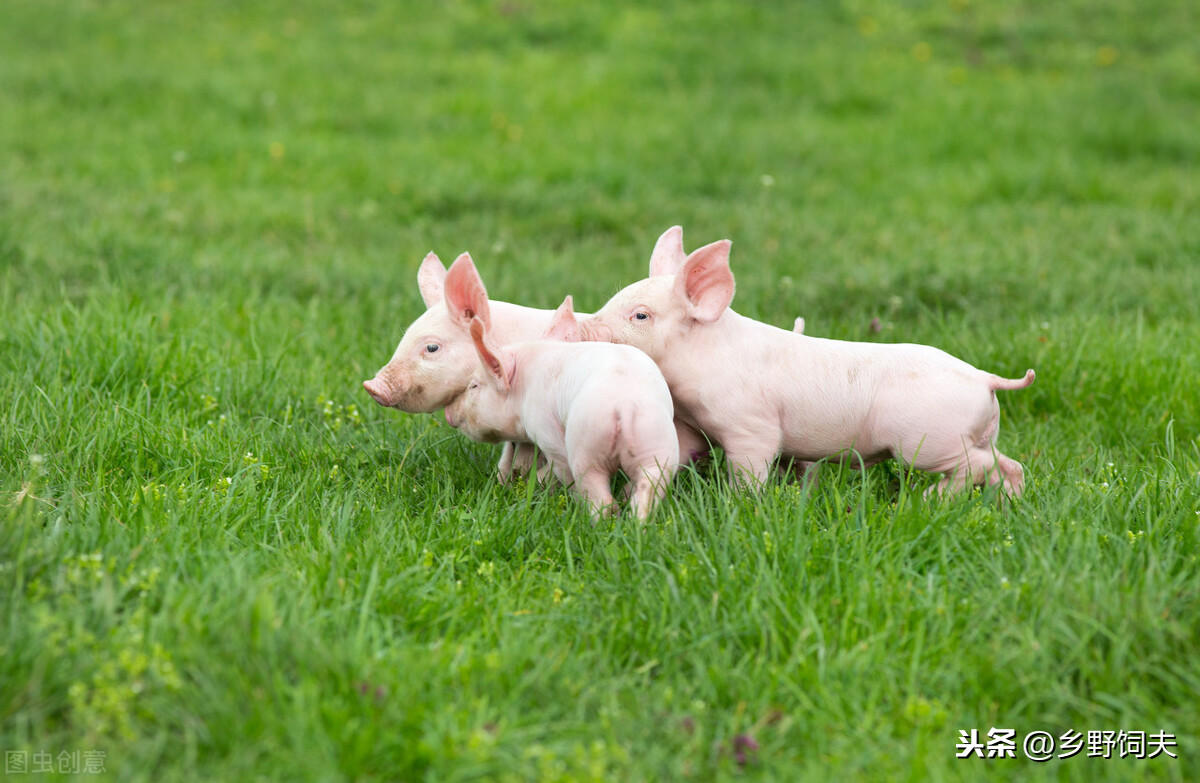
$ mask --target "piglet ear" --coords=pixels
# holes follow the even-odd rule
[[[682,241],[682,227],[674,226],[662,234],[655,245],[649,264],[649,277],[675,274],[686,259]]]
[[[454,261],[446,275],[444,289],[446,304],[452,319],[466,328],[473,318],[479,318],[485,326],[490,326],[490,311],[487,293],[483,283],[469,254],[465,252]]]
[[[700,322],[709,323],[718,319],[730,305],[735,291],[735,280],[729,265],[731,241],[721,240],[694,251],[687,259],[676,275],[675,290],[685,301],[688,315]]]
[[[429,252],[419,267],[417,279],[420,293],[428,309],[443,301],[444,282],[447,275],[447,271],[438,257],[435,253]]]
[[[469,331],[476,350],[484,367],[502,390],[507,391],[511,388],[512,379],[515,371],[515,365],[510,354],[506,351],[498,350],[487,337],[486,328],[482,320],[477,317],[470,320]]]
[[[556,340],[568,342],[577,342],[581,340],[581,329],[574,315],[572,296],[568,295],[553,315],[547,331],[544,335],[544,339]]]

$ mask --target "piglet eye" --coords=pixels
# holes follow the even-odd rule
[[[634,314],[634,319],[640,321],[646,321],[650,317],[648,313],[640,311]]]
[[[437,352],[440,347],[438,344],[427,344],[425,347],[426,352],[431,354]]]

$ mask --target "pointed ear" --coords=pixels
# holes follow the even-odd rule
[[[502,391],[510,390],[515,368],[511,355],[508,352],[496,349],[486,335],[486,328],[482,320],[476,317],[470,321],[469,331],[479,357],[484,366]]]
[[[698,249],[691,254],[675,276],[675,292],[685,300],[688,316],[705,323],[716,321],[730,305],[735,291],[735,282],[729,263],[731,241],[721,240]]]
[[[466,328],[473,318],[479,318],[485,326],[490,326],[490,312],[487,292],[469,254],[465,252],[454,261],[446,275],[444,289],[446,304],[452,318]]]
[[[572,296],[568,295],[556,311],[544,336],[547,339],[569,342],[578,342],[581,338],[581,332],[580,327],[574,315]]]
[[[649,273],[650,277],[675,274],[686,259],[682,241],[682,229],[678,226],[674,226],[662,234],[655,245],[649,264]]]
[[[443,294],[444,282],[447,275],[447,271],[438,257],[435,253],[429,252],[419,267],[417,279],[422,298],[428,309],[443,301]]]

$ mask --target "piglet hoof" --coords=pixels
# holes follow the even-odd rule
[[[997,455],[997,463],[1003,478],[1001,484],[1005,497],[1013,499],[1019,498],[1023,492],[1024,486],[1024,468],[1020,463],[1004,455]]]
[[[548,462],[539,454],[538,459],[539,465],[536,472],[536,482],[546,488],[553,488],[559,486],[567,486],[554,470],[552,465]]]
[[[595,505],[589,504],[593,524],[597,524],[606,519],[613,517],[617,512],[617,507],[615,502],[602,505]]]
[[[815,488],[818,483],[821,463],[797,460],[791,460],[786,462],[779,462],[779,473],[781,478],[795,480],[806,486],[811,486]]]
[[[922,496],[925,500],[938,499],[947,495],[947,491],[950,487],[950,479],[946,478],[928,487],[923,491]]]

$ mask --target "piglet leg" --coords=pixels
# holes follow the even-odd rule
[[[969,486],[986,484],[991,485],[999,484],[1005,493],[1015,498],[1022,494],[1024,482],[1024,470],[1021,464],[996,450],[979,447],[973,447],[967,451],[963,458],[953,467],[945,471],[945,477],[926,491],[926,495],[935,494],[944,494],[950,491],[959,491]]]
[[[670,480],[673,470],[669,468],[665,469],[657,464],[654,464],[643,468],[632,482],[633,490],[630,502],[631,509],[637,518],[644,521],[648,518],[653,509],[665,494],[667,485]]]
[[[725,447],[726,458],[730,464],[731,480],[736,484],[755,490],[760,489],[766,482],[779,449],[778,438],[756,440],[751,436],[743,439],[734,440],[721,444]]]
[[[576,477],[575,488],[591,507],[594,521],[612,515],[616,509],[610,486],[611,477],[599,469],[592,469],[581,475]]]

